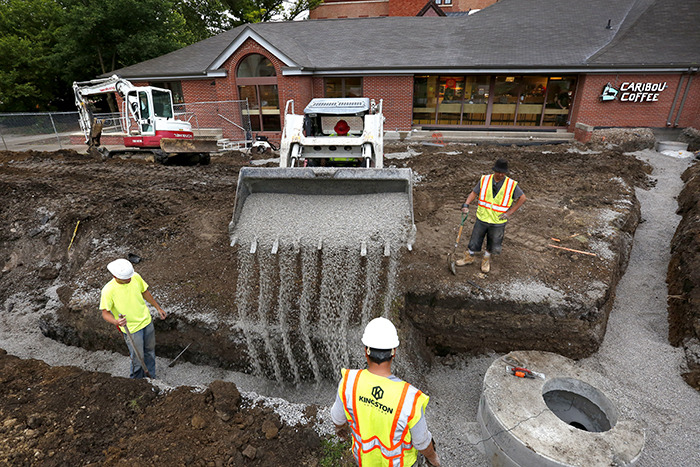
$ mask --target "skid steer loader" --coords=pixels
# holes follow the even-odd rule
[[[415,228],[413,220],[412,170],[404,168],[384,168],[382,100],[377,104],[368,98],[311,99],[301,115],[294,114],[294,101],[288,101],[285,108],[284,128],[280,144],[279,168],[243,167],[239,174],[233,218],[229,225],[231,244],[250,246],[250,253],[269,247],[274,254],[285,244],[308,244],[319,247],[342,240],[345,245],[351,243],[364,257],[369,249],[381,247],[385,257],[403,246],[412,249]]]

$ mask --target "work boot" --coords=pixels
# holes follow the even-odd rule
[[[490,256],[484,256],[481,263],[481,271],[484,273],[489,273],[490,271]]]
[[[474,257],[467,252],[465,252],[464,257],[465,258],[456,261],[455,264],[457,266],[464,266],[469,265],[474,263]]]

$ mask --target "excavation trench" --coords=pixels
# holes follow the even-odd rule
[[[436,355],[542,348],[576,359],[594,353],[601,342],[617,282],[625,268],[633,235],[640,218],[634,187],[649,184],[642,162],[616,151],[579,151],[563,146],[530,148],[480,147],[467,146],[450,153],[438,147],[388,156],[387,163],[413,169],[414,240],[405,195],[364,193],[353,196],[330,196],[313,208],[297,198],[276,193],[252,194],[247,203],[251,207],[250,230],[237,231],[235,246],[227,227],[231,220],[240,165],[235,158],[216,158],[206,167],[162,167],[135,161],[92,161],[75,154],[7,156],[2,181],[6,194],[23,193],[3,211],[10,229],[2,243],[6,258],[3,299],[7,308],[13,300],[11,291],[26,291],[45,312],[40,320],[42,333],[59,341],[92,350],[127,351],[117,331],[103,321],[97,309],[100,288],[110,279],[103,266],[112,259],[132,253],[143,259],[136,266],[170,316],[165,321],[155,320],[158,356],[172,359],[191,343],[179,361],[234,369],[280,381],[337,380],[339,367],[363,365],[359,340],[363,324],[373,316],[389,316],[398,326],[402,342],[402,377],[416,373]],[[517,179],[530,199],[508,224],[503,252],[488,276],[480,273],[477,265],[450,273],[445,256],[453,250],[464,195],[499,156],[509,158],[513,178]],[[456,254],[462,253],[474,220],[471,215]],[[45,295],[49,289],[57,292],[57,306],[47,307]],[[313,222],[294,223],[305,213],[314,213]],[[589,254],[552,249],[555,237],[559,246]],[[340,208],[339,215],[321,216]]]

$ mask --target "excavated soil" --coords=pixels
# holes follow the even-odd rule
[[[688,371],[683,374],[684,379],[692,386],[700,391],[700,305],[700,263],[697,256],[700,251],[700,164],[696,163],[685,171],[682,177],[685,185],[678,198],[678,213],[682,217],[673,239],[671,250],[672,257],[669,264],[667,280],[669,289],[669,341],[676,346],[683,346],[686,356]]]
[[[634,187],[649,187],[649,166],[615,148],[569,145],[514,147],[458,145],[444,147],[387,143],[388,164],[415,170],[414,208],[417,236],[414,252],[404,254],[401,275],[400,323],[425,340],[427,350],[441,354],[522,348],[553,350],[573,356],[591,355],[600,343],[617,282],[626,266],[633,233],[640,219]],[[233,210],[238,169],[251,162],[237,152],[213,157],[210,166],[162,166],[135,159],[102,161],[71,151],[0,153],[0,192],[2,196],[0,248],[4,265],[0,279],[0,296],[6,322],[25,308],[41,312],[47,305],[46,289],[54,286],[62,306],[42,318],[42,331],[56,340],[94,350],[103,349],[126,353],[122,338],[101,320],[95,298],[108,278],[104,264],[119,256],[135,255],[141,260],[136,266],[170,316],[157,324],[158,355],[173,357],[190,341],[194,345],[181,357],[189,362],[245,367],[245,362],[220,361],[216,330],[187,328],[178,316],[207,312],[224,314],[235,306],[237,270],[234,249],[230,247],[227,227]],[[286,465],[291,451],[299,465],[317,465],[320,454],[319,439],[310,428],[285,426],[270,410],[239,406],[236,388],[228,383],[217,384],[202,393],[185,389],[162,393],[145,382],[19,359],[0,354],[0,432],[0,462],[15,465],[65,465],[78,454],[84,464],[244,465]],[[451,274],[448,267],[461,217],[460,206],[473,184],[501,157],[509,159],[512,177],[519,181],[529,200],[508,224],[503,252],[486,276],[475,265]],[[589,333],[579,342],[557,333],[573,323]],[[457,252],[466,245],[473,222],[470,217]],[[507,336],[492,336],[494,328],[510,330]],[[561,317],[551,310],[562,308]]]

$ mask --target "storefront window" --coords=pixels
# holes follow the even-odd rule
[[[530,75],[494,76],[480,75],[468,76],[415,76],[414,81],[413,108],[413,124],[436,128],[454,126],[566,126],[576,83],[576,77],[553,77]]]
[[[514,76],[496,76],[494,92],[494,99],[491,116],[491,125],[513,125],[515,122],[515,116],[518,99],[522,85],[520,77]]]
[[[334,78],[324,78],[325,97],[332,98],[362,97],[362,77]]]
[[[576,79],[569,77],[550,77],[546,93],[546,102],[542,124],[545,126],[566,126],[575,88]]]
[[[542,113],[543,105],[545,101],[545,94],[547,81],[546,77],[537,76],[521,77],[521,93],[519,97],[519,103],[517,111],[517,125],[534,126],[539,126],[540,120]]]
[[[417,77],[414,80],[413,123],[418,125],[425,124],[427,125],[435,123],[435,115],[437,104],[436,90],[437,86],[437,77],[433,76]]]
[[[274,67],[268,59],[259,54],[252,54],[243,59],[239,65],[237,73],[237,80],[240,99],[248,99],[248,113],[252,131],[281,131],[281,122],[277,81]]]
[[[488,76],[471,76],[466,77],[465,94],[465,102],[463,108],[463,119],[462,123],[466,125],[485,125],[489,96],[489,89],[490,85]]]
[[[439,103],[437,123],[443,125],[459,125],[461,122],[461,115],[464,92],[464,77],[440,77],[439,82],[439,92],[438,99]]]

